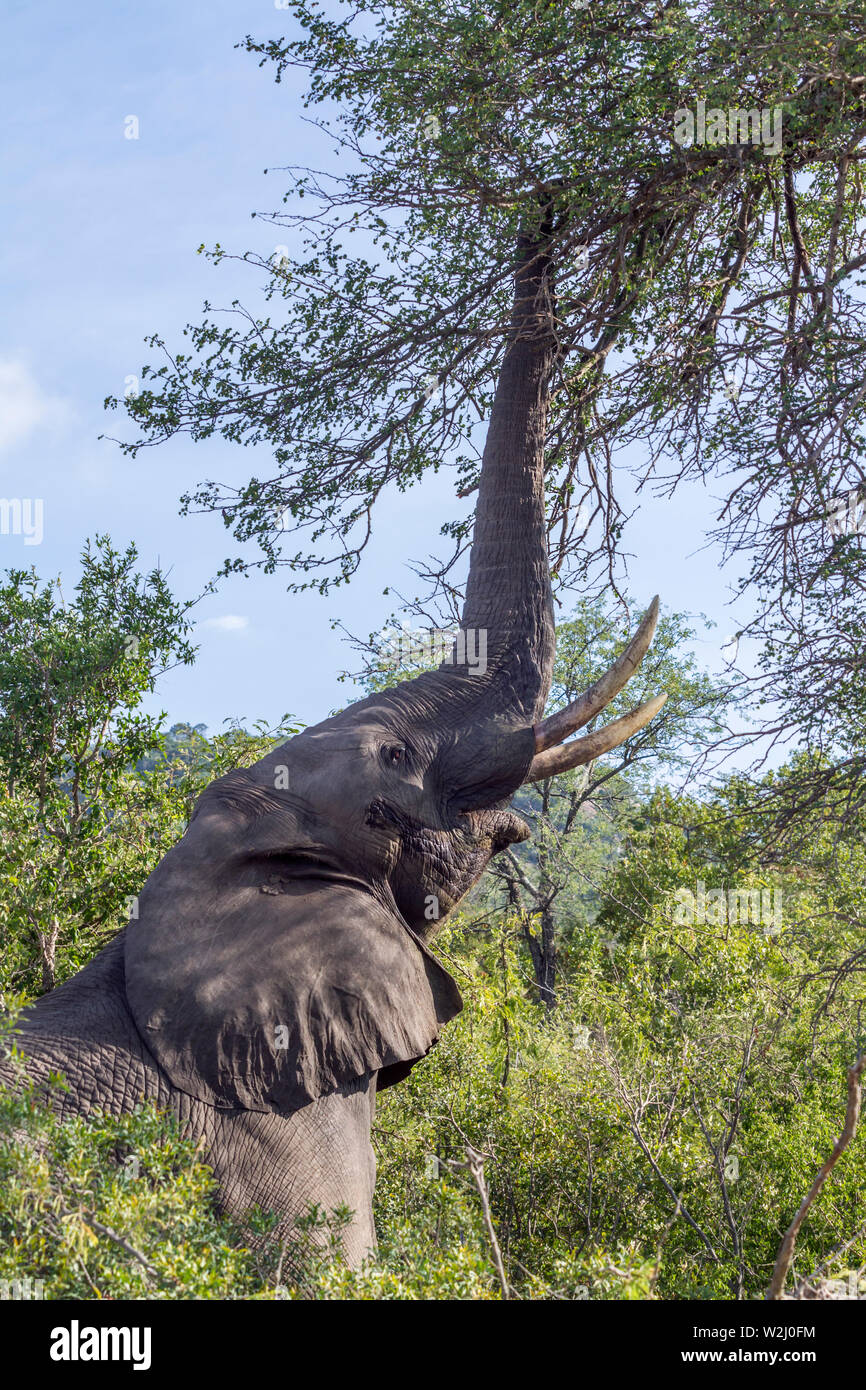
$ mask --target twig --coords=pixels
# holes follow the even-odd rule
[[[102,1235],[115,1242],[140,1263],[150,1277],[157,1278],[163,1277],[161,1273],[145,1256],[123,1237],[97,1220],[91,1212],[82,1209],[81,1214],[87,1222],[98,1234]],[[173,1275],[167,1273],[167,1277],[175,1283],[181,1282]]]
[[[504,1300],[511,1299],[511,1291],[507,1280],[499,1244],[491,1216],[487,1187],[484,1177],[483,1156],[468,1144],[466,1150],[469,1169],[479,1194],[485,1225],[492,1249],[494,1261]]]

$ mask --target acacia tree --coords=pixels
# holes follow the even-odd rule
[[[866,261],[862,200],[866,18],[862,2],[783,0],[772,6],[594,0],[585,5],[536,4],[534,0],[359,0],[335,16],[307,0],[292,0],[293,34],[245,45],[264,64],[307,72],[308,98],[340,159],[330,171],[291,167],[282,208],[265,216],[294,245],[241,257],[263,276],[264,311],[240,303],[187,329],[192,351],[171,352],[141,373],[145,389],[127,405],[141,435],[124,446],[131,451],[181,433],[269,447],[273,470],[232,487],[206,481],[183,504],[218,511],[238,541],[257,540],[265,570],[288,565],[290,587],[327,587],[351,576],[370,536],[377,501],[387,486],[412,487],[432,468],[453,468],[457,495],[471,497],[479,475],[478,423],[486,419],[507,334],[519,229],[547,205],[557,340],[545,460],[551,571],[562,584],[596,571],[613,576],[626,516],[619,448],[639,443],[638,484],[666,492],[707,475],[723,480],[717,537],[760,602],[751,631],[767,643],[766,699],[778,695],[779,645],[824,632],[825,607],[808,623],[797,598],[821,584],[856,599],[863,589],[862,541],[846,539],[844,566],[824,523],[833,498],[860,488],[866,369],[859,286]],[[459,514],[443,528],[452,551],[427,574],[447,595],[459,581],[472,518]],[[859,674],[859,656],[849,653],[846,675]]]

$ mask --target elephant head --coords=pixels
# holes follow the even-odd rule
[[[293,738],[252,767],[217,780],[202,794],[186,834],[148,879],[126,938],[126,994],[140,1033],[175,1086],[214,1105],[287,1112],[374,1072],[380,1088],[400,1079],[436,1041],[440,1027],[462,1007],[456,987],[426,943],[497,851],[529,834],[507,803],[518,788],[612,749],[653,717],[664,696],[582,740],[563,741],[598,714],[634,671],[651,641],[658,606],[654,603],[623,657],[580,701],[544,721],[554,656],[554,630],[545,527],[543,461],[547,403],[557,348],[550,264],[543,233],[522,242],[511,328],[484,451],[461,630],[486,635],[487,667],[471,666],[457,647],[440,668],[371,696]]]

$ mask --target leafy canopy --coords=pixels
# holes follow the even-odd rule
[[[140,434],[129,450],[184,432],[268,447],[274,468],[234,488],[206,482],[186,505],[220,510],[238,541],[257,539],[265,568],[289,564],[291,585],[327,586],[352,574],[369,536],[376,503],[388,486],[410,487],[430,468],[454,467],[456,491],[470,496],[478,475],[478,423],[487,419],[506,332],[517,230],[552,197],[560,358],[554,390],[547,464],[552,568],[562,576],[586,568],[594,551],[615,551],[626,517],[612,455],[631,439],[641,443],[643,480],[731,474],[731,492],[721,516],[729,545],[755,555],[752,578],[774,583],[793,546],[806,562],[831,496],[859,477],[864,365],[858,274],[866,263],[860,205],[865,35],[862,3],[789,1],[735,8],[716,0],[674,6],[603,0],[580,6],[508,0],[358,1],[336,12],[295,0],[290,37],[245,44],[262,61],[307,74],[307,102],[334,146],[330,169],[290,168],[282,208],[267,217],[292,244],[241,257],[263,275],[264,309],[240,303],[187,329],[190,348],[144,370],[145,390],[127,405]],[[681,144],[678,112],[698,113],[698,101],[727,118],[711,143]],[[780,528],[755,536],[759,508],[779,512]],[[464,513],[446,526],[458,554],[470,524]],[[769,142],[735,113],[768,113]],[[296,531],[306,537],[300,549],[283,549]]]

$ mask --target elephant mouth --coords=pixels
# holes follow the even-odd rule
[[[458,850],[474,851],[488,846],[491,853],[496,853],[514,843],[522,842],[530,837],[530,830],[525,821],[510,809],[501,809],[459,812],[453,823],[431,826],[419,821],[383,798],[378,798],[367,807],[366,824],[378,828],[396,830],[402,849],[414,857],[442,859],[441,836],[446,835],[454,839]]]

